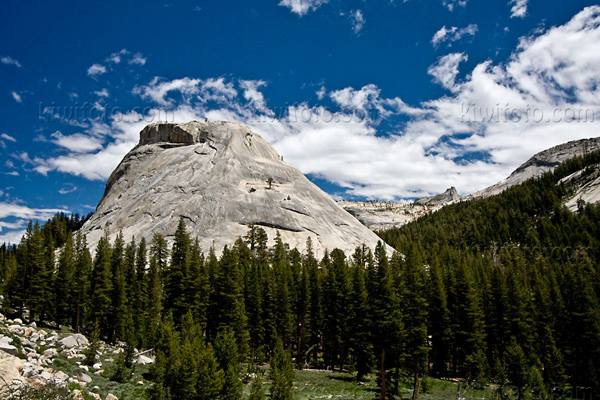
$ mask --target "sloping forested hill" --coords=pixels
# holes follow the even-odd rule
[[[428,269],[429,282],[427,294],[429,307],[428,329],[432,346],[429,353],[431,373],[441,375],[456,374],[481,380],[509,381],[517,385],[539,386],[542,380],[549,384],[568,381],[574,384],[599,387],[600,381],[600,210],[599,206],[580,203],[577,212],[569,212],[562,202],[569,192],[558,180],[580,170],[591,175],[600,163],[600,152],[593,152],[586,157],[567,161],[553,172],[510,189],[494,197],[452,205],[401,228],[380,232],[380,236],[389,244],[401,251],[416,247]]]
[[[181,217],[170,250],[164,237],[157,233],[148,244],[145,240],[125,242],[121,233],[112,243],[105,232],[92,256],[80,229],[81,219],[59,215],[42,226],[31,224],[19,246],[0,246],[0,293],[3,297],[2,313],[29,323],[60,325],[110,343],[127,342],[119,381],[127,383],[133,379],[125,358],[134,349],[152,349],[157,356],[148,376],[155,384],[146,392],[152,399],[243,399],[243,370],[256,370],[256,364],[280,365],[269,373],[271,398],[288,399],[292,398],[292,356],[296,367],[355,371],[357,382],[375,373],[380,399],[397,396],[410,385],[416,400],[424,376],[461,378],[470,384],[503,383],[542,397],[557,384],[599,388],[600,380],[600,213],[599,206],[580,204],[578,212],[567,211],[562,202],[570,189],[556,183],[576,170],[592,174],[600,161],[600,152],[567,162],[550,174],[514,187],[495,197],[455,204],[403,227],[380,233],[381,237],[400,251],[389,256],[382,242],[373,250],[360,246],[351,258],[336,248],[317,259],[308,241],[304,255],[278,238],[270,249],[264,229],[251,225],[247,234],[218,257],[211,251],[204,256]],[[253,387],[263,387],[258,374]]]

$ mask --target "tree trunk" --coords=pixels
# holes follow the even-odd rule
[[[418,400],[419,398],[420,381],[419,376],[419,372],[418,363],[415,359],[414,364],[414,379],[413,394],[412,399],[414,400]]]
[[[381,392],[380,399],[382,400],[386,400],[387,396],[387,384],[386,379],[385,358],[385,348],[381,348]]]

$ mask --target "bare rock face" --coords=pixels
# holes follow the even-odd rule
[[[237,238],[246,234],[251,224],[263,227],[272,241],[279,230],[283,241],[303,251],[307,238],[311,236],[316,255],[321,257],[326,249],[340,248],[350,254],[356,246],[364,244],[372,248],[377,244],[378,237],[335,203],[332,199],[297,170],[284,162],[271,145],[243,124],[229,122],[193,122],[180,124],[162,123],[152,124],[141,130],[139,144],[127,154],[108,180],[105,192],[93,216],[82,228],[93,250],[106,228],[112,240],[122,230],[125,240],[145,238],[149,243],[154,231],[172,239],[180,217],[184,218],[192,237],[197,237],[203,250],[207,251],[212,245],[218,254],[225,245],[231,245]]]
[[[541,176],[547,172],[552,171],[559,165],[569,159],[579,156],[583,156],[590,152],[600,149],[600,137],[585,139],[565,143],[551,148],[536,154],[518,168],[508,177],[502,181],[487,188],[470,195],[465,199],[473,199],[489,197],[498,194],[511,187],[522,183],[529,179]]]
[[[430,207],[423,205],[412,203],[379,202],[373,201],[366,202],[346,201],[339,201],[338,204],[348,212],[354,216],[364,225],[374,231],[380,231],[403,226],[431,212],[437,211],[442,205]]]
[[[436,195],[422,198],[415,200],[415,203],[418,204],[431,206],[440,205],[446,205],[451,203],[460,201],[460,197],[455,187],[452,186],[443,193]]]
[[[415,200],[413,203],[380,202],[378,201],[362,202],[348,201],[339,201],[338,204],[347,211],[354,216],[365,226],[374,231],[380,231],[403,226],[425,215],[436,211],[449,204],[460,201],[458,193],[453,186],[441,194]]]

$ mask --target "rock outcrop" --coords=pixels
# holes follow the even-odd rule
[[[437,211],[444,206],[461,200],[454,186],[440,194],[415,200],[413,203],[381,202],[373,201],[369,202],[339,201],[338,204],[347,211],[354,216],[364,225],[373,231],[377,231],[400,227],[413,221],[426,214]]]
[[[508,177],[502,181],[480,191],[467,196],[465,199],[473,199],[489,197],[498,194],[511,187],[522,183],[529,179],[541,176],[545,173],[553,170],[559,165],[569,159],[579,156],[583,156],[590,152],[600,149],[600,137],[585,139],[565,143],[548,149],[536,154],[518,168]]]
[[[460,201],[460,197],[455,187],[452,186],[443,193],[436,195],[428,197],[421,198],[414,201],[414,203],[422,205],[432,206],[439,205],[445,205],[456,202]]]
[[[212,245],[218,253],[225,245],[231,245],[237,238],[246,234],[250,225],[258,225],[265,229],[271,242],[279,231],[284,242],[303,251],[307,237],[311,237],[316,254],[321,257],[326,249],[339,248],[349,253],[362,243],[374,248],[378,240],[377,236],[339,206],[326,194],[296,169],[286,164],[270,144],[243,124],[229,122],[190,122],[181,124],[163,123],[151,124],[141,131],[139,144],[127,154],[108,180],[105,192],[94,214],[83,228],[92,250],[106,229],[112,240],[121,230],[128,241],[134,236],[138,241],[143,237],[149,242],[154,232],[162,234],[171,240],[180,218],[184,218],[192,237],[197,237],[203,250],[207,251]]]
[[[91,368],[83,362],[90,345],[89,341],[83,334],[67,334],[57,331],[37,329],[34,322],[28,325],[19,319],[10,320],[0,313],[0,343],[8,344],[12,347],[0,347],[0,399],[8,398],[8,394],[29,387],[40,387],[47,384],[64,388],[71,384],[75,387],[83,388],[83,392],[75,389],[71,393],[74,399],[94,398],[108,400],[117,398],[109,393],[101,397],[97,392],[99,388],[96,384],[109,381],[110,375],[104,371],[105,366],[112,371],[115,367],[115,359],[126,344],[110,345],[99,341],[96,353],[96,362]],[[148,350],[143,353],[134,354],[134,363],[146,369],[155,362],[151,355],[152,350]],[[139,381],[137,385],[145,385],[144,381]],[[60,359],[60,363],[55,363],[56,358]]]

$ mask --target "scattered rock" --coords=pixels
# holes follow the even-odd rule
[[[88,339],[83,335],[79,334],[73,334],[75,335],[68,336],[59,341],[58,342],[57,344],[62,347],[66,349],[71,349],[75,347],[87,346],[89,343]]]
[[[114,395],[109,393],[106,398],[105,400],[118,400],[118,398]]]
[[[24,331],[24,328],[19,325],[12,325],[8,327],[9,332],[15,334],[22,335]]]
[[[140,355],[137,360],[137,363],[141,365],[145,365],[154,363],[154,361],[152,358],[142,355]]]
[[[13,339],[9,337],[5,336],[4,336],[0,338],[0,343],[9,344],[13,342]]]
[[[0,379],[0,394],[5,393],[7,386],[14,384],[20,384],[25,381],[21,375],[24,369],[24,364],[19,358],[0,352],[0,377],[3,379]]]
[[[59,371],[54,374],[55,378],[63,382],[67,382],[69,377],[68,376],[67,374],[61,371]]]
[[[81,372],[77,375],[77,379],[82,382],[86,384],[92,382],[92,378],[88,375],[82,372]]]
[[[46,380],[46,381],[50,381],[54,379],[54,377],[51,373],[46,370],[43,370],[40,375],[40,377]]]
[[[94,372],[95,375],[101,375],[101,374],[105,372],[103,371],[105,370],[101,369]]]
[[[22,325],[23,323],[21,319],[19,318],[17,318],[12,321],[16,324],[20,324]]]
[[[81,391],[79,390],[73,390],[72,394],[73,396],[73,400],[85,400],[85,399]]]
[[[0,344],[0,350],[13,356],[17,356],[18,354],[18,349],[14,346],[9,344],[1,343]]]
[[[97,371],[101,369],[102,369],[102,364],[100,363],[96,363],[93,365],[93,369],[96,371]]]
[[[49,358],[56,357],[58,354],[56,349],[52,348],[45,350],[43,353],[44,356]]]

